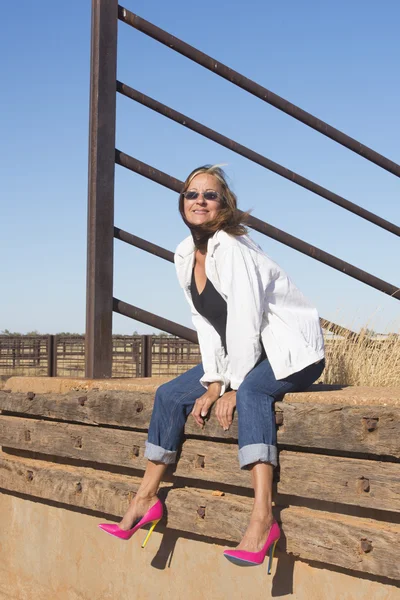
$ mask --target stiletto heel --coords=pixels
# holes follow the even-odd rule
[[[149,530],[145,539],[142,544],[142,548],[144,548],[146,545],[153,531],[157,524],[158,524],[159,520],[155,520],[152,524],[151,528]]]
[[[147,512],[141,519],[138,519],[132,528],[128,530],[121,529],[118,525],[114,524],[102,523],[98,525],[99,528],[109,534],[124,540],[129,540],[133,535],[137,531],[146,525],[152,522],[152,525],[142,545],[144,547],[156,525],[161,519],[163,515],[163,506],[160,500],[157,501]]]
[[[245,566],[259,565],[262,564],[268,551],[269,551],[268,574],[270,574],[276,544],[280,537],[281,533],[278,523],[274,520],[271,526],[266,543],[260,551],[256,552],[252,552],[241,550],[224,550],[224,556],[230,561],[238,565]]]
[[[269,554],[268,570],[267,571],[270,575],[272,563],[275,549],[277,542],[276,540],[272,547],[270,547]]]

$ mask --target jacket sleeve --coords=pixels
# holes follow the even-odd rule
[[[221,382],[221,390],[220,394],[222,397],[230,383],[229,376],[228,360],[219,335],[212,325],[201,315],[197,312],[189,298],[188,299],[191,306],[192,320],[197,332],[204,373],[203,377],[200,379],[200,383],[207,389],[209,383],[216,382]]]
[[[262,352],[261,337],[261,327],[264,308],[265,290],[260,273],[253,254],[246,248],[236,245],[228,248],[221,258],[221,270],[223,274],[221,278],[221,288],[227,299],[227,325],[226,338],[230,367],[230,385],[233,390],[237,390],[245,377],[257,362]]]

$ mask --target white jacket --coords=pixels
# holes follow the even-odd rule
[[[208,240],[205,270],[208,278],[227,303],[227,327],[226,331],[227,357],[219,335],[209,321],[200,315],[194,307],[190,292],[190,285],[195,253],[195,247],[191,234],[176,249],[174,259],[179,282],[191,307],[193,324],[197,330],[202,361],[205,373],[200,382],[206,389],[209,383],[217,381],[222,383],[221,396],[229,385],[233,390],[237,389],[256,363],[262,352],[261,339],[276,379],[282,379],[324,358],[324,342],[317,311],[308,301],[278,265],[270,259],[249,236],[232,236],[223,231],[219,231]]]

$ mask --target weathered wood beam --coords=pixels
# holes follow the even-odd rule
[[[286,445],[329,450],[385,455],[400,459],[400,407],[372,406],[351,406],[289,402],[284,401],[276,406],[277,410],[283,410],[283,423],[278,432],[278,442]]]
[[[101,427],[96,427],[0,415],[0,446],[45,454],[144,470],[148,461],[144,457],[144,444],[147,437],[146,433]],[[236,444],[219,443],[202,440],[186,440],[183,445],[182,453],[177,465],[175,473],[179,476],[240,486],[249,487],[251,482],[249,472],[239,470]]]
[[[279,453],[280,478],[277,489],[280,494],[284,494],[376,509],[396,512],[400,512],[400,464],[373,460],[366,460],[292,452],[284,450]]]
[[[400,512],[400,464],[297,452],[284,451],[279,454],[280,480],[277,486],[278,493],[396,512]],[[6,447],[50,455],[144,470],[147,462],[144,456],[145,433],[107,428],[12,417],[1,415],[0,420],[0,445]],[[236,444],[222,443],[207,440],[185,439],[175,471],[176,476],[206,481],[210,486],[221,484],[250,488],[251,483],[249,471],[239,469]]]
[[[384,455],[400,458],[400,406],[358,405],[330,404],[326,402],[317,403],[311,402],[314,395],[310,393],[310,400],[306,402],[290,401],[290,395],[282,402],[276,402],[275,409],[278,423],[282,423],[278,430],[278,443],[290,446]],[[33,395],[0,392],[0,410],[13,412],[20,414],[93,424],[110,425],[129,427],[145,431],[148,427],[153,405],[154,396],[150,393],[113,391],[109,392],[70,393],[65,395],[51,394]],[[237,440],[237,420],[235,419],[229,431],[224,432],[212,413],[211,417],[202,431],[189,417],[185,430],[185,434],[219,438],[229,440]]]
[[[400,580],[400,568],[398,557],[400,553],[400,525],[367,519],[335,514],[298,507],[275,507],[274,512],[282,524],[283,536],[278,543],[278,560],[279,550],[294,554],[300,558],[339,566],[352,571],[359,571]],[[5,490],[118,516],[122,516],[134,491],[140,482],[137,478],[103,472],[89,468],[64,466],[26,458],[10,457],[2,453],[0,457],[0,487]],[[170,528],[218,539],[235,542],[239,541],[248,523],[252,502],[250,498],[230,494],[215,496],[209,491],[192,488],[176,488],[163,486],[160,496],[166,496],[167,524]]]

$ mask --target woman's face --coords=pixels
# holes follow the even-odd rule
[[[210,174],[202,173],[193,178],[184,194],[190,196],[184,198],[184,212],[187,222],[192,225],[201,225],[213,220],[217,215],[221,209],[222,203],[222,188],[220,183],[217,178]],[[211,192],[209,200],[207,199],[208,193],[205,199],[203,194],[207,192]],[[192,196],[196,196],[197,192],[197,198],[189,198]]]

